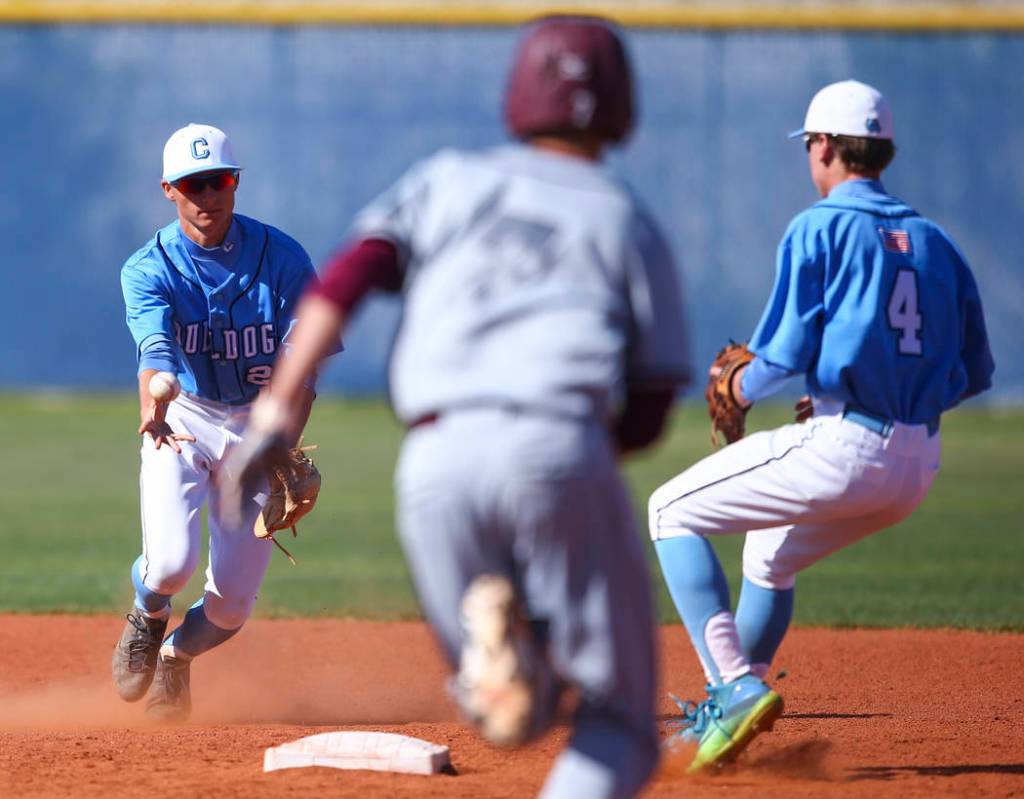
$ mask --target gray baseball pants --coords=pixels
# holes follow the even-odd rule
[[[546,797],[632,797],[648,779],[657,762],[659,748],[654,716],[656,677],[654,618],[647,564],[629,499],[606,431],[596,422],[554,417],[497,407],[457,410],[411,430],[404,441],[396,473],[399,531],[423,610],[454,668],[458,662],[464,636],[459,623],[460,602],[467,586],[481,573],[506,574],[519,589],[526,614],[536,629],[547,631],[541,642],[556,677],[579,690],[580,702],[569,747],[557,760],[541,794]]]

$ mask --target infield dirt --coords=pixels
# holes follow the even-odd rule
[[[146,723],[141,706],[121,703],[109,682],[110,653],[123,625],[118,617],[0,616],[0,797],[216,796],[221,797],[527,797],[535,794],[569,730],[563,725],[534,747],[506,752],[488,747],[461,721],[444,693],[445,668],[427,629],[422,624],[331,620],[253,620],[235,640],[201,658],[193,668],[194,717],[183,727],[157,727]],[[1010,797],[1024,793],[1024,635],[919,630],[853,631],[794,629],[780,652],[775,670],[789,673],[775,684],[788,705],[774,732],[760,736],[736,765],[711,778],[681,777],[682,763],[667,761],[643,796],[760,797]],[[264,748],[331,729],[372,729],[404,733],[448,745],[458,774],[427,777],[315,768],[262,773]],[[703,679],[680,626],[662,628],[662,721],[675,710],[665,691],[699,699]]]

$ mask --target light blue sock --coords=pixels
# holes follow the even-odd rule
[[[140,555],[134,563],[131,570],[131,577],[135,592],[135,606],[149,613],[155,614],[170,607],[171,596],[158,593],[146,587],[143,581],[142,570],[144,556]]]
[[[740,641],[744,655],[753,663],[770,664],[787,632],[793,613],[795,589],[774,590],[761,587],[744,578],[735,618]]]
[[[238,632],[241,627],[231,630],[223,629],[210,622],[206,615],[202,599],[193,605],[187,613],[181,625],[166,639],[165,644],[171,645],[192,657],[196,656],[225,642]]]
[[[708,622],[716,614],[730,611],[730,600],[728,584],[714,549],[707,539],[697,536],[684,536],[655,541],[655,548],[668,588],[678,612],[701,659],[711,673],[713,684],[720,685],[722,681],[718,668],[708,649],[705,639],[705,629]]]

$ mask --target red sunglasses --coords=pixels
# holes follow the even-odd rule
[[[206,176],[189,176],[181,178],[172,184],[183,193],[192,194],[200,194],[208,187],[218,192],[237,185],[238,181],[238,172],[221,172]]]

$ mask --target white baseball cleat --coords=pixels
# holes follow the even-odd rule
[[[455,690],[459,703],[472,720],[478,724],[485,738],[496,745],[509,746],[523,743],[530,736],[536,698],[531,681],[532,646],[512,583],[505,576],[486,574],[476,578],[467,589],[461,602],[461,620],[466,636],[461,656]]]

